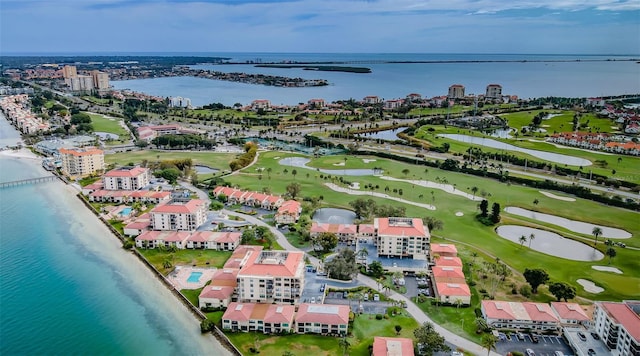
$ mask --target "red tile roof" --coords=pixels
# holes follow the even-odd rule
[[[240,322],[245,322],[250,320],[253,310],[256,305],[255,303],[246,303],[230,302],[222,318],[224,320],[234,320]]]
[[[296,323],[316,323],[332,325],[348,324],[349,320],[349,313],[350,309],[348,305],[339,305],[317,304],[302,303],[299,307],[296,319]]]
[[[599,304],[618,324],[622,325],[636,342],[640,342],[640,316],[633,311],[626,303],[600,302]]]
[[[376,218],[374,221],[374,225],[377,230],[379,235],[404,236],[430,236],[428,229],[424,225],[420,218],[405,218],[392,217],[388,218]]]
[[[206,205],[205,201],[197,199],[193,199],[185,203],[181,203],[171,202],[157,206],[150,211],[153,213],[166,213],[183,214],[194,213],[198,211],[203,205]]]
[[[258,251],[250,253],[252,254],[246,259],[246,263],[240,268],[239,276],[243,275],[260,276],[287,276],[292,277],[298,275],[304,265],[304,252],[294,251]],[[276,257],[271,258],[271,254],[276,254]]]
[[[463,265],[461,260],[459,257],[441,256],[435,259],[435,264],[436,266],[445,267],[445,266],[452,267],[462,267]]]
[[[561,319],[574,320],[582,321],[586,321],[590,320],[589,316],[585,312],[578,303],[558,302],[551,302],[551,307]]]
[[[372,352],[372,356],[414,356],[413,340],[408,338],[403,338],[383,337],[375,336],[374,339]]]
[[[551,308],[549,304],[543,303],[524,302],[523,305],[529,316],[531,320],[536,321],[557,322],[559,321],[556,315]]]
[[[463,283],[436,283],[436,287],[438,295],[445,296],[470,296],[471,294],[470,290],[467,284]]]
[[[270,304],[265,314],[263,319],[265,323],[288,323],[290,327],[293,322],[295,311],[295,305],[286,305]]]
[[[110,171],[105,174],[106,177],[135,177],[148,171],[148,168],[136,167],[135,168],[129,169],[115,169]]]
[[[87,147],[85,148],[61,148],[58,150],[60,154],[69,154],[75,156],[81,156],[90,155],[101,154],[105,153],[101,150],[96,148]]]
[[[198,298],[206,298],[217,299],[222,300],[229,299],[234,292],[235,287],[231,286],[217,286],[219,285],[212,286],[210,285],[203,288]]]
[[[457,255],[457,249],[455,245],[451,244],[442,244],[434,243],[430,245],[430,248],[432,256],[437,254],[439,255],[443,255],[447,254],[452,255]]]
[[[444,278],[458,278],[464,280],[465,276],[461,267],[443,266],[432,266],[432,273],[435,279]]]

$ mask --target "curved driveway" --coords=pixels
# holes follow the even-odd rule
[[[407,297],[392,290],[387,296],[399,301],[403,301],[407,303],[407,312],[420,324],[427,322],[434,324],[434,329],[450,343],[460,348],[478,355],[486,355],[486,350],[479,345],[469,340],[455,334],[433,322],[426,314]],[[232,216],[240,217],[253,224],[267,227],[274,235],[277,241],[285,250],[292,251],[300,251],[300,249],[294,246],[289,242],[284,234],[276,228],[253,216],[223,209],[222,213]],[[380,291],[376,281],[359,273],[357,279],[358,282],[371,288],[371,289]],[[182,182],[181,185],[196,192],[200,199],[210,202],[208,194],[190,184]],[[310,261],[314,266],[319,267],[320,262],[316,257],[306,254]],[[490,356],[500,356],[500,354],[491,351]]]

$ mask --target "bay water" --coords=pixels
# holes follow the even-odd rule
[[[362,66],[372,68],[372,73],[325,72],[295,68],[289,69],[256,67],[252,64],[199,64],[192,68],[229,72],[276,75],[309,79],[326,79],[331,85],[318,87],[291,88],[267,86],[191,77],[174,77],[112,81],[115,89],[129,89],[163,97],[178,96],[190,98],[193,105],[200,106],[217,101],[230,106],[236,103],[246,105],[257,99],[268,99],[275,105],[283,104],[292,105],[314,98],[321,98],[329,101],[353,99],[359,100],[368,95],[375,95],[385,99],[403,98],[410,93],[417,93],[427,97],[446,95],[451,84],[463,84],[467,94],[484,94],[487,85],[493,83],[502,85],[504,95],[516,95],[521,98],[534,98],[551,96],[564,97],[591,97],[640,93],[640,64],[626,56],[544,55],[421,54],[310,54],[288,53],[224,53],[215,55],[226,56],[235,62],[326,61],[347,61],[347,66]],[[381,63],[381,61],[434,61],[429,63]]]
[[[122,249],[120,243],[100,221],[77,199],[74,188],[57,181],[0,189],[0,355],[64,355],[77,354],[100,355],[220,355],[229,353],[210,335],[200,335],[198,321],[137,258]],[[39,159],[27,151],[10,153],[0,151],[0,182],[45,176],[49,174],[41,168]],[[0,146],[13,145],[21,139],[4,118],[0,117]]]

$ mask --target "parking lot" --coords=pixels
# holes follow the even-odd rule
[[[327,304],[331,304],[350,305],[352,310],[352,311],[367,314],[384,314],[389,306],[391,306],[391,304],[385,301],[375,301],[371,300],[359,302],[355,300],[350,300],[344,297],[344,292],[332,292],[328,293],[324,301],[326,305]],[[370,298],[373,298],[372,294]]]
[[[406,292],[405,295],[410,298],[415,297],[421,294],[429,296],[431,292],[429,277],[422,278],[418,284],[418,278],[415,276],[404,276]]]
[[[305,271],[305,284],[300,300],[301,303],[322,303],[324,292],[321,291],[322,285],[326,283],[326,279],[322,276],[318,276],[312,269],[307,268]]]
[[[518,337],[516,333],[512,333],[510,337],[500,332],[499,337],[499,341],[496,345],[496,351],[501,354],[506,354],[509,352],[516,351],[521,352],[526,355],[526,349],[530,349],[534,351],[537,356],[554,356],[554,351],[560,351],[565,355],[574,355],[573,351],[569,345],[565,341],[562,336],[557,336],[539,335],[537,343],[532,340],[530,335],[526,334],[522,334],[522,339]]]

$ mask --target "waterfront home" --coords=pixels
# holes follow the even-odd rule
[[[562,302],[550,302],[551,307],[558,317],[559,321],[562,326],[576,326],[583,325],[588,326],[590,322],[590,318],[580,305],[576,303]]]
[[[310,231],[310,237],[316,237],[322,233],[333,233],[338,237],[340,241],[347,242],[354,242],[358,235],[358,225],[352,224],[337,224],[323,223],[313,222]]]
[[[116,203],[131,203],[136,202],[158,204],[162,202],[168,202],[171,198],[171,192],[165,191],[146,191],[148,190],[132,191],[108,190],[99,189],[89,193],[88,195],[89,201],[93,202]],[[89,189],[85,190],[89,192]]]
[[[145,213],[136,218],[134,221],[124,226],[124,235],[131,237],[139,235],[148,230],[150,226],[150,215],[147,213]]]
[[[50,130],[50,124],[35,115],[29,108],[29,98],[27,94],[21,94],[0,98],[0,109],[5,114],[6,118],[14,124],[18,130],[25,134],[33,134]]]
[[[186,248],[187,239],[191,235],[187,232],[183,231],[170,231],[148,230],[150,231],[145,231],[135,238],[136,247],[141,248],[148,248],[153,249],[161,246],[166,248],[173,247],[180,249]]]
[[[151,217],[151,225],[154,230],[170,230],[191,231],[195,230],[206,221],[206,214],[208,207],[205,201],[197,199],[193,199],[186,202],[174,200],[158,205],[150,211]]]
[[[147,186],[150,182],[149,178],[150,174],[148,168],[136,167],[124,167],[112,170],[106,173],[103,177],[104,190],[138,190]]]
[[[385,337],[375,336],[374,339],[372,351],[372,356],[414,356],[413,340],[408,338],[403,338]]]
[[[300,203],[294,200],[288,200],[283,203],[278,209],[274,217],[275,223],[282,225],[293,224],[297,222],[300,216],[302,209]]]
[[[223,267],[223,268],[228,269],[239,269],[242,265],[245,260],[253,251],[258,253],[263,250],[263,246],[249,245],[239,245],[233,252],[229,259],[228,258]]]
[[[486,90],[485,97],[491,99],[501,99],[502,97],[502,86],[498,84],[491,84],[487,85]]]
[[[459,84],[454,84],[449,87],[448,92],[448,98],[451,99],[461,99],[465,97],[465,88],[463,85]]]
[[[489,300],[482,300],[481,305],[482,314],[489,327],[505,329],[545,331],[548,330],[555,331],[560,328],[559,318],[548,304],[543,303],[523,302],[524,303]]]
[[[207,249],[225,251],[232,251],[236,249],[241,239],[241,234],[238,232],[225,232],[203,231],[192,232],[180,231],[154,230],[144,230],[145,221],[142,219],[126,226],[127,231],[125,234],[131,236],[138,231],[141,231],[135,239],[137,248],[155,248],[159,246],[163,246],[167,247],[174,246],[179,249]]]
[[[423,223],[421,219],[417,218],[390,217],[388,218],[375,218],[373,224],[376,231],[375,237],[378,255],[381,256],[407,258],[426,258],[430,240],[430,234],[427,227]]]
[[[191,129],[183,127],[177,124],[167,124],[163,125],[143,126],[137,128],[138,138],[145,141],[150,142],[154,139],[160,136],[166,135],[193,134],[202,134],[206,132],[202,130]]]
[[[244,258],[240,263],[240,270],[237,277],[238,283],[238,300],[244,302],[286,303],[295,304],[298,300],[304,287],[305,269],[304,252],[294,251],[259,251],[253,250],[246,253]]]
[[[271,107],[271,104],[269,100],[263,99],[256,99],[258,100],[253,100],[251,103],[251,109],[255,111],[260,110],[258,109],[267,110]]]
[[[369,105],[377,104],[383,101],[377,96],[367,96],[363,98],[363,103],[366,104],[371,104]]]
[[[295,329],[297,333],[311,333],[327,335],[347,335],[348,329],[350,307],[347,305],[338,305],[316,304],[302,303],[299,306],[295,320]]]
[[[225,269],[227,268],[217,270],[212,277],[211,283],[203,288],[199,296],[199,308],[218,308],[227,307],[231,301],[233,295],[234,295],[237,284],[237,277],[238,269]]]
[[[262,332],[266,334],[275,333],[289,332],[292,328],[294,321],[295,307],[290,305],[282,305],[255,303],[243,303],[233,302],[229,304],[222,318],[222,327],[224,330],[237,331],[253,331]]]

